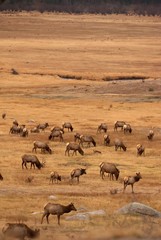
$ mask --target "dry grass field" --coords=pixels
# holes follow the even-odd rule
[[[143,203],[161,211],[161,98],[161,47],[160,43],[161,35],[161,18],[114,15],[107,16],[95,15],[74,15],[41,13],[28,13],[0,14],[0,114],[6,112],[6,119],[0,119],[0,171],[4,178],[0,183],[0,229],[7,222],[15,222],[22,221],[34,228],[41,228],[41,239],[81,239],[150,238],[161,237],[160,227],[161,220],[144,216],[126,216],[116,215],[115,211],[126,204],[134,201]],[[45,222],[40,224],[42,214],[31,214],[35,212],[42,212],[44,204],[50,201],[66,205],[72,201],[79,212],[86,211],[105,210],[106,216],[92,216],[87,220],[66,221],[66,217],[76,213],[72,212],[61,217],[61,226],[58,226],[56,216],[50,216],[50,225]],[[33,140],[48,142],[54,154],[42,154],[38,149],[37,156],[40,161],[45,161],[45,166],[42,170],[34,169],[22,170],[20,157],[24,154],[32,154]],[[74,136],[76,132],[93,136],[97,143],[96,147],[84,148],[85,156],[65,156],[66,143],[74,140]],[[31,133],[25,138],[9,133],[14,118],[21,124],[25,124],[29,130],[40,123],[49,122],[49,127],[42,133]],[[99,164],[102,160],[115,163],[120,170],[120,176],[118,181],[110,181],[106,175],[105,181],[101,179],[99,173]],[[71,122],[74,128],[73,132],[65,131],[63,143],[58,140],[51,141],[47,140],[52,126],[61,126],[63,122]],[[136,174],[137,170],[141,172],[143,179],[134,185],[134,194],[130,193],[132,187],[128,186],[125,193],[122,192],[123,188],[122,180],[124,176]],[[114,132],[113,126],[116,120],[123,120],[131,124],[134,132],[125,135],[122,131]],[[83,167],[87,168],[87,174],[80,177],[80,184],[70,183],[70,172],[76,167]],[[107,123],[111,142],[109,147],[103,145],[103,133],[97,134],[97,126],[103,122]],[[51,171],[58,171],[63,180],[58,184],[49,184],[49,176]],[[121,138],[127,147],[127,151],[114,151],[114,138]],[[145,156],[136,157],[136,146],[139,142],[145,146]],[[153,128],[155,133],[153,141],[147,139],[148,130]],[[112,195],[109,190],[117,188],[117,194]],[[35,177],[31,183],[25,181],[30,176]],[[98,150],[102,154],[96,154],[93,150]],[[48,199],[52,194],[56,199]],[[12,69],[16,70],[18,74],[13,74]]]

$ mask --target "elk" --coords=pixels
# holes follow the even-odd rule
[[[116,121],[114,124],[114,131],[117,131],[118,128],[122,128],[120,129],[123,130],[123,126],[126,124],[125,121]]]
[[[0,174],[0,181],[3,181],[3,177],[1,173]]]
[[[90,147],[90,143],[92,143],[95,148],[96,144],[96,143],[93,137],[91,136],[87,136],[81,135],[80,138],[80,144],[83,148],[83,143],[87,142],[85,143],[89,144],[86,146]]]
[[[116,180],[118,180],[119,175],[120,171],[118,169],[115,164],[106,162],[101,162],[99,166],[100,166],[100,175],[102,178],[103,180],[105,175],[104,173],[108,173],[110,177],[110,180],[114,180],[113,175],[115,176]]]
[[[101,123],[98,127],[97,129],[97,133],[101,133],[102,130],[105,134],[106,133],[108,128],[106,123]]]
[[[132,133],[132,129],[130,124],[124,124],[123,127],[124,134],[128,133]]]
[[[33,146],[32,152],[35,152],[33,151],[37,152],[37,148],[40,148],[42,153],[43,151],[44,153],[47,152],[50,154],[52,154],[52,151],[48,145],[49,144],[39,141],[35,141],[33,142],[34,148]]]
[[[53,182],[54,180],[57,184],[59,180],[60,182],[61,180],[61,176],[55,171],[53,172],[51,172],[50,175],[50,182],[54,183]]]
[[[56,126],[51,128],[51,132],[56,131],[61,131],[64,135],[64,129],[62,127]]]
[[[54,138],[59,138],[59,139],[62,143],[64,141],[63,137],[63,133],[60,129],[60,131],[54,130],[56,131],[52,131],[49,136],[48,139],[50,140],[54,140]]]
[[[142,144],[138,144],[137,147],[137,156],[141,156],[143,154],[145,157],[145,149]]]
[[[117,149],[120,148],[120,150],[123,149],[123,151],[127,151],[125,150],[127,149],[122,140],[118,139],[115,139],[114,143],[115,145],[115,151],[119,150]]]
[[[6,113],[2,113],[2,119],[6,119]]]
[[[23,137],[28,137],[29,132],[28,131],[26,127],[25,128],[24,127],[20,133],[20,136]]]
[[[104,136],[104,145],[107,146],[108,145],[109,147],[110,141],[110,136],[106,134]]]
[[[84,155],[84,152],[80,146],[80,145],[74,142],[69,142],[71,143],[67,143],[66,146],[65,154],[66,156],[67,152],[69,157],[69,153],[72,149],[73,151],[72,157],[74,154],[74,152],[76,156],[77,152],[77,151],[82,155]]]
[[[33,128],[29,131],[32,133],[40,133],[40,129],[36,127]]]
[[[44,131],[49,125],[47,122],[43,124],[38,124],[37,127],[38,129]]]
[[[79,177],[84,174],[86,174],[86,169],[80,168],[79,168],[72,170],[72,171],[70,175],[71,175],[71,180],[74,180],[72,179],[77,178],[77,183],[79,183]]]
[[[79,143],[80,142],[80,138],[81,134],[77,133],[74,135],[74,140],[76,143],[77,139]]]
[[[124,182],[124,187],[123,192],[124,192],[127,186],[127,185],[131,185],[132,191],[132,193],[134,193],[133,188],[134,183],[140,181],[138,180],[142,179],[142,177],[139,171],[138,174],[137,172],[135,176],[128,176],[124,177],[123,184]]]
[[[149,130],[148,137],[147,135],[148,140],[153,140],[154,135],[154,131],[153,130]]]
[[[19,124],[17,120],[15,119],[14,118],[13,125],[14,125],[18,126]]]
[[[12,134],[19,134],[21,130],[20,127],[21,126],[13,125],[10,129],[9,133]]]
[[[44,212],[42,217],[41,224],[43,223],[43,220],[45,216],[48,224],[49,224],[49,217],[50,213],[52,215],[57,215],[58,223],[60,226],[60,216],[64,214],[64,213],[68,213],[72,211],[77,211],[77,210],[72,202],[71,204],[70,202],[70,204],[66,206],[59,204],[51,203],[47,203],[44,207]]]
[[[31,169],[33,165],[34,168],[35,170],[35,166],[39,169],[41,169],[43,166],[44,168],[45,162],[41,163],[40,162],[38,158],[36,157],[38,156],[33,155],[29,155],[25,154],[21,157],[22,159],[22,168],[23,170],[24,166],[25,166],[27,170],[27,163],[31,163],[30,167]]]
[[[63,131],[65,127],[66,129],[67,127],[68,131],[70,130],[72,132],[74,128],[73,127],[71,123],[70,122],[66,122],[62,124]]]
[[[21,223],[6,223],[4,227],[3,226],[2,231],[5,237],[8,237],[12,239],[18,239],[23,240],[27,237],[28,238],[34,238],[39,237],[40,233],[40,230],[38,229],[33,230],[26,225],[27,224]]]

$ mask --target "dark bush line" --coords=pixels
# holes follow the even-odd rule
[[[57,12],[61,12],[83,14],[87,13],[96,14],[122,14],[135,15],[133,14],[142,15],[156,15],[160,16],[161,14],[161,3],[157,3],[159,2],[155,0],[119,0],[111,1],[113,0],[55,0],[38,0],[36,1],[32,0],[8,0],[10,1],[6,1],[0,6],[0,10],[11,11],[23,11],[21,10],[31,11],[36,10],[42,12],[46,11]]]

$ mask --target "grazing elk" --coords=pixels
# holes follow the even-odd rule
[[[145,148],[141,145],[143,144],[138,144],[137,147],[137,156],[141,156],[143,154],[145,157]]]
[[[77,151],[82,155],[84,155],[84,152],[80,146],[80,145],[74,142],[69,142],[71,143],[67,143],[66,146],[65,154],[66,156],[67,152],[69,157],[69,153],[72,149],[73,152],[72,157],[74,154],[74,152],[76,156],[77,152]]]
[[[102,178],[103,180],[105,175],[104,173],[108,173],[110,177],[110,180],[114,180],[113,175],[115,176],[116,180],[118,180],[119,175],[120,171],[118,169],[115,164],[106,162],[101,162],[99,166],[100,166],[100,175]]]
[[[124,134],[128,133],[132,133],[132,129],[130,124],[124,124],[123,127]]]
[[[12,134],[20,134],[21,135],[23,131],[24,128],[25,130],[25,125],[19,125],[13,124],[13,125],[10,129],[9,133]]]
[[[73,127],[71,123],[70,122],[66,122],[62,124],[63,131],[65,127],[66,129],[67,127],[68,131],[70,130],[72,132],[74,128]]]
[[[117,131],[118,128],[122,128],[120,129],[123,130],[123,126],[126,124],[125,121],[116,121],[114,124],[114,131]]]
[[[77,178],[77,183],[79,183],[79,177],[84,174],[86,174],[86,169],[80,168],[72,170],[71,175],[70,173],[71,177],[71,181],[72,180],[75,178]]]
[[[81,135],[80,138],[80,144],[83,148],[83,143],[87,143],[87,146],[90,147],[90,143],[92,143],[94,147],[96,146],[96,142],[92,136],[87,136]]]
[[[49,125],[47,122],[46,123],[37,125],[37,128],[40,130],[44,131]]]
[[[98,127],[97,129],[97,133],[101,133],[102,130],[105,134],[106,133],[108,128],[106,123],[101,123]]]
[[[53,182],[54,180],[57,184],[59,180],[60,182],[61,180],[61,176],[55,171],[53,172],[51,172],[50,175],[50,182],[54,183]]]
[[[43,223],[43,220],[45,216],[48,224],[49,224],[49,219],[48,219],[50,214],[55,215],[57,215],[58,223],[60,226],[60,216],[64,214],[64,213],[68,213],[72,211],[73,209],[73,211],[77,211],[77,210],[74,205],[75,204],[71,203],[70,204],[66,206],[59,204],[51,203],[47,203],[44,207],[44,212],[42,217],[41,224]]]
[[[110,136],[106,134],[105,136],[104,134],[104,145],[107,146],[108,145],[109,147],[110,141]]]
[[[154,135],[154,131],[153,130],[149,130],[148,136],[146,137],[150,140],[153,140]]]
[[[54,140],[54,138],[59,138],[60,142],[63,142],[64,141],[63,136],[63,132],[61,131],[54,130],[56,131],[52,131],[49,136],[48,139],[50,140]]]
[[[20,134],[21,131],[20,126],[14,125],[10,128],[10,129],[9,133],[12,134]]]
[[[51,149],[48,145],[49,144],[39,141],[35,141],[33,142],[34,148],[33,146],[32,152],[35,152],[33,151],[37,152],[37,148],[40,148],[41,150],[41,152],[46,153],[44,152],[49,152],[47,153],[52,154],[52,150]]]
[[[64,131],[62,127],[56,126],[51,128],[51,132],[56,131],[61,131],[64,135]]]
[[[6,223],[4,227],[3,226],[2,231],[5,237],[9,237],[9,239],[16,239],[23,240],[27,238],[25,237],[30,238],[34,238],[39,237],[40,233],[40,230],[38,229],[33,230],[26,225],[27,224],[21,223]]]
[[[30,167],[31,169],[33,165],[34,168],[35,170],[35,166],[39,169],[41,169],[43,166],[44,168],[45,162],[41,163],[40,162],[38,158],[36,157],[38,156],[25,154],[21,157],[22,159],[22,168],[23,170],[24,166],[25,166],[27,170],[27,163],[31,163]]]
[[[114,143],[115,147],[115,151],[119,150],[117,149],[120,148],[120,150],[123,149],[123,151],[126,151],[127,147],[124,145],[123,141],[119,139],[115,139]]]
[[[124,187],[123,192],[124,192],[127,186],[127,185],[131,185],[132,191],[132,193],[134,193],[133,188],[134,183],[140,181],[138,180],[142,179],[142,177],[140,173],[139,171],[138,174],[137,172],[135,176],[128,176],[124,177],[124,182],[123,180],[124,184]]]

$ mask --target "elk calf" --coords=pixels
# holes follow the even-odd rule
[[[142,177],[140,173],[139,171],[138,174],[137,172],[135,176],[128,176],[124,177],[124,190],[122,191],[126,191],[125,190],[127,186],[127,185],[131,185],[132,191],[132,193],[134,193],[133,188],[134,183],[140,181],[138,180],[142,179]]]

